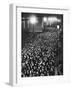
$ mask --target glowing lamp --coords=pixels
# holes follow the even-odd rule
[[[31,16],[29,19],[29,20],[31,24],[35,24],[39,21],[37,21],[37,17],[35,16]]]
[[[43,20],[43,22],[47,22],[47,17],[44,17]]]
[[[57,29],[61,28],[59,27],[61,26],[57,25]]]

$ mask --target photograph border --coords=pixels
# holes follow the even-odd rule
[[[10,29],[9,35],[10,39],[9,38],[10,43],[9,41],[10,45],[9,44],[10,48],[9,46],[10,50],[10,59],[9,63],[10,61],[9,66],[10,67],[9,74],[9,80],[10,84],[15,86],[16,84],[16,86],[19,85],[30,84],[30,81],[32,85],[35,81],[36,85],[38,83],[38,84],[41,83],[43,79],[45,84],[45,80],[46,81],[48,76],[42,77],[36,77],[24,78],[24,80],[23,81],[19,80],[22,78],[19,78],[18,73],[19,73],[18,70],[18,56],[17,58],[18,54],[17,56],[18,48],[17,50],[18,46],[18,41],[17,43],[18,39],[18,30],[17,32],[18,29],[17,24],[18,26],[17,14],[18,16],[17,8],[22,8],[20,7],[25,8],[29,8],[46,10],[50,9],[51,10],[52,9],[54,12],[54,10],[61,11],[65,12],[68,16],[69,18],[69,12],[68,14],[69,10],[69,9],[54,8],[47,8],[37,7],[25,7],[24,5],[12,4],[11,3],[9,10],[10,10],[9,14],[10,13],[9,17],[10,16],[9,18],[10,22],[9,20],[10,24],[9,26],[10,26],[9,30]],[[53,81],[53,83],[56,82],[59,83],[57,82],[59,82],[58,78],[57,81],[56,80],[54,81],[53,77],[55,77],[56,79],[57,76],[50,76],[49,78],[50,78],[53,80],[51,81],[48,81],[49,84],[49,82],[52,83],[52,82]],[[62,79],[61,82],[67,82],[70,80],[70,79],[66,77],[65,79],[64,77],[64,81]],[[62,31],[64,32],[62,33],[66,32],[67,35],[67,31]],[[68,29],[68,26],[64,26],[67,27]],[[57,77],[59,77],[60,80],[60,76]],[[68,76],[69,78],[69,73]],[[29,80],[29,84],[28,82]],[[69,64],[68,65],[69,67]],[[69,68],[68,69],[69,71]],[[38,82],[39,81],[39,83]]]

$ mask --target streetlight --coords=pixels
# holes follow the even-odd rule
[[[34,31],[34,26],[38,21],[36,16],[32,15],[31,17],[30,15],[29,21],[33,26],[33,33]]]
[[[44,21],[46,23],[47,21],[47,17],[44,17],[43,19],[43,23]]]
[[[45,24],[47,24],[47,17],[43,17],[43,19],[44,29],[45,31]]]
[[[61,28],[59,27],[61,26],[57,25],[57,29]]]

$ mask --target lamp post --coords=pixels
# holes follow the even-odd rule
[[[43,21],[44,29],[45,31],[45,26],[47,22],[47,17],[43,17]]]
[[[34,31],[34,23],[33,25],[33,33]]]
[[[33,25],[33,33],[34,31],[34,26],[38,21],[37,22],[37,17],[33,15],[29,18],[30,23]]]

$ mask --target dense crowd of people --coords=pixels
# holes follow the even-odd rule
[[[41,76],[47,76],[58,75],[62,75],[63,73],[63,61],[60,63],[56,64],[57,60],[57,58],[60,54],[61,56],[63,44],[62,41],[63,41],[62,32],[62,31],[55,30],[54,32],[42,32],[44,33],[30,32],[24,33],[24,42],[23,40],[22,44],[23,42],[22,47],[21,59],[22,57],[21,66],[21,77],[26,77]]]

